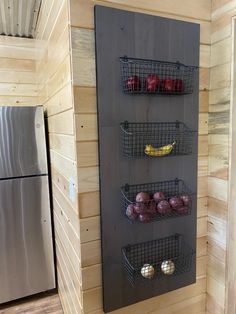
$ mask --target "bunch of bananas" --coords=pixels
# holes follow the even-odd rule
[[[146,145],[145,148],[145,154],[149,156],[159,157],[167,155],[171,153],[175,144],[176,144],[176,141],[175,141],[171,144],[170,144],[160,147],[156,148],[151,145]]]

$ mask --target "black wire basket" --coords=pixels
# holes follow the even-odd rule
[[[178,121],[174,122],[146,123],[135,123],[126,121],[122,123],[121,122],[120,126],[123,137],[123,157],[149,157],[156,158],[179,155],[188,155],[192,154],[193,148],[194,139],[196,138],[196,132],[191,130],[183,123]]]
[[[153,280],[161,280],[161,279],[178,275],[191,271],[192,259],[195,251],[183,241],[183,236],[179,234],[175,234],[175,235],[151,241],[127,246],[122,249],[123,259],[125,272],[128,280],[132,286],[136,286],[140,284],[150,283]]]
[[[143,184],[129,185],[127,184],[121,187],[122,200],[123,206],[123,212],[130,222],[135,222],[148,223],[148,222],[164,220],[170,218],[182,217],[191,214],[192,207],[192,203],[194,195],[190,189],[186,185],[183,180],[177,178],[174,180],[165,181]]]
[[[189,94],[193,93],[193,86],[196,70],[199,68],[195,66],[187,66],[179,62],[171,62],[152,60],[133,58],[129,58],[125,56],[120,58],[122,86],[124,93],[131,94],[174,94],[178,95]]]

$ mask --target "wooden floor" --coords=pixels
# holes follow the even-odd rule
[[[57,294],[51,294],[53,295],[49,295],[40,297],[34,297],[25,299],[24,301],[11,303],[12,304],[4,307],[0,307],[0,313],[3,314],[63,314],[63,312],[59,298]]]

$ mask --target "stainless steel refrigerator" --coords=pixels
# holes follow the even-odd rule
[[[0,304],[13,300],[55,288],[55,277],[53,251],[51,219],[49,195],[48,175],[43,108],[40,106],[35,107],[0,107]]]

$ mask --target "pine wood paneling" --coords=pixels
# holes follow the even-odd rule
[[[50,148],[60,154],[61,154],[70,159],[75,160],[75,140],[73,136],[60,134],[55,133],[51,133],[49,136]]]
[[[228,198],[228,182],[225,180],[213,177],[209,177],[208,180],[208,188],[209,196],[227,202]]]
[[[79,193],[78,197],[79,199],[79,214],[81,218],[84,218],[98,215],[100,212],[100,208],[99,193],[100,192],[97,191],[93,192]]]
[[[81,193],[85,192],[98,191],[99,189],[99,171],[98,167],[86,167],[82,168],[78,168],[78,176],[79,180],[78,187],[78,192]]]
[[[95,114],[76,114],[76,132],[77,140],[80,141],[95,141],[98,139],[97,130],[97,115]]]
[[[220,306],[220,305],[216,303],[214,298],[211,295],[207,294],[207,314],[225,314],[224,308]]]
[[[225,285],[226,275],[226,267],[225,263],[221,261],[215,257],[211,255],[209,255],[207,261],[207,274],[209,275],[218,281],[220,284]]]
[[[219,200],[215,198],[209,197],[208,200],[208,215],[225,221],[227,220],[227,203],[224,201]]]
[[[200,91],[199,94],[199,111],[202,112],[208,112],[209,102],[209,91]]]
[[[207,277],[207,293],[213,298],[215,303],[216,303],[222,308],[224,308],[225,304],[225,287],[218,282],[212,277],[209,274]]]
[[[72,7],[71,14],[71,23],[73,26],[85,28],[94,28],[94,24],[93,9],[94,4],[109,6],[116,8],[124,9],[130,11],[138,12],[161,16],[169,18],[173,18],[178,20],[193,21],[188,15],[178,15],[175,10],[169,9],[173,7],[171,5],[167,11],[162,11],[160,5],[153,6],[149,0],[149,6],[146,6],[146,2],[143,1],[143,6],[135,5],[135,2],[127,1],[125,6],[118,1],[111,1],[77,0],[71,0],[70,2]],[[210,18],[207,20],[200,18],[196,22],[201,24],[201,42],[204,43],[210,44]],[[184,5],[181,2],[180,6]]]
[[[44,42],[44,46],[47,52],[42,59],[37,62],[37,68],[39,92],[39,99],[44,105],[48,119],[48,123],[50,152],[50,163],[52,175],[53,187],[52,191],[57,255],[58,283],[59,293],[65,313],[81,313],[81,285],[80,252],[80,228],[78,211],[77,186],[76,145],[75,139],[74,116],[72,88],[71,56],[70,45],[69,12],[68,0],[53,0],[51,1],[43,0],[39,17],[37,33],[37,39]]]
[[[208,254],[209,254],[216,257],[218,259],[223,262],[225,262],[226,255],[226,251],[225,246],[221,243],[216,241],[210,237],[209,236],[207,242],[208,242],[207,246],[208,250]]]
[[[86,87],[74,86],[74,94],[75,112],[78,113],[97,113],[96,98],[96,88],[92,87]]]
[[[68,111],[64,111],[56,115],[48,117],[48,123],[49,133],[54,133],[61,134],[72,135],[74,134],[73,115],[73,110],[66,110]]]
[[[0,69],[3,71],[12,71],[12,70],[17,72],[35,72],[36,68],[36,64],[35,60],[16,59],[6,58],[0,58]]]
[[[224,88],[215,90],[210,90],[209,95],[209,103],[210,105],[219,104],[219,109],[222,110],[221,106],[225,104],[229,103],[230,97],[230,88],[228,87]],[[214,109],[213,111],[215,111]]]
[[[98,164],[98,142],[96,141],[92,141],[90,142],[77,142],[77,156],[78,164],[81,167],[97,166]]]
[[[81,244],[81,266],[84,267],[102,263],[101,262],[101,241],[99,240],[95,240],[97,241],[93,241]]]

